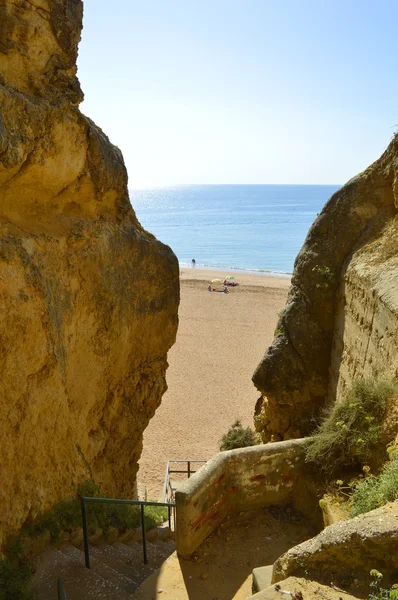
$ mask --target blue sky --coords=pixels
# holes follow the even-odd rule
[[[85,0],[83,34],[79,52],[78,73],[86,98],[80,109],[97,123],[123,152],[129,175],[129,187],[195,183],[343,183],[378,158],[398,128],[398,79],[396,75],[398,2],[385,0],[250,0],[119,0]]]

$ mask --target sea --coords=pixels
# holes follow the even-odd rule
[[[243,271],[273,275],[289,276],[292,272],[295,258],[303,243],[310,226],[328,199],[341,186],[337,185],[181,185],[150,189],[130,190],[131,202],[142,225],[160,240],[170,246],[178,258],[181,267],[191,267],[193,258],[197,268],[219,269],[230,272]]]

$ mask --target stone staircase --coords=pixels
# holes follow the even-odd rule
[[[163,535],[148,536],[152,541],[147,540],[147,550],[148,564],[143,564],[143,552],[141,543],[131,540],[117,541],[111,544],[101,540],[95,545],[90,545],[90,569],[85,568],[84,552],[79,548],[69,543],[56,548],[52,547],[47,549],[35,558],[35,574],[33,580],[34,591],[38,600],[57,600],[57,578],[63,578],[67,600],[129,600],[142,582],[158,568],[175,549],[175,543],[169,536],[165,535],[166,528],[163,528]]]

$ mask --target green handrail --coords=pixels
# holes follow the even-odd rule
[[[141,524],[143,547],[143,551],[144,563],[147,564],[147,553],[145,531],[145,506],[164,506],[168,507],[169,526],[171,530],[171,508],[175,508],[175,504],[167,502],[157,502],[133,500],[102,498],[95,498],[82,496],[81,499],[82,525],[84,542],[85,564],[86,568],[90,569],[90,561],[88,539],[87,518],[86,503],[125,504],[140,506],[141,518]]]
[[[67,600],[66,594],[63,581],[60,577],[57,581],[57,588],[58,596],[58,600]]]
[[[181,474],[187,474],[187,478],[189,478],[197,471],[192,469],[191,464],[193,463],[197,464],[200,463],[203,465],[207,463],[207,460],[187,459],[180,459],[176,460],[170,460],[167,462],[162,495],[162,502],[165,502],[167,497],[173,498],[174,494],[174,490],[171,484],[170,478],[170,474],[178,473]],[[186,468],[182,469],[177,469],[171,468],[171,464],[182,464],[184,463],[186,464]]]

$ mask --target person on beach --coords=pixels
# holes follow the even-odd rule
[[[208,290],[210,292],[212,292],[212,288],[210,284],[209,283]]]
[[[224,286],[230,286],[234,287],[240,285],[236,282],[227,281],[226,278],[223,283]]]
[[[196,260],[194,259],[193,258],[191,262],[192,268],[195,268],[196,264]]]

